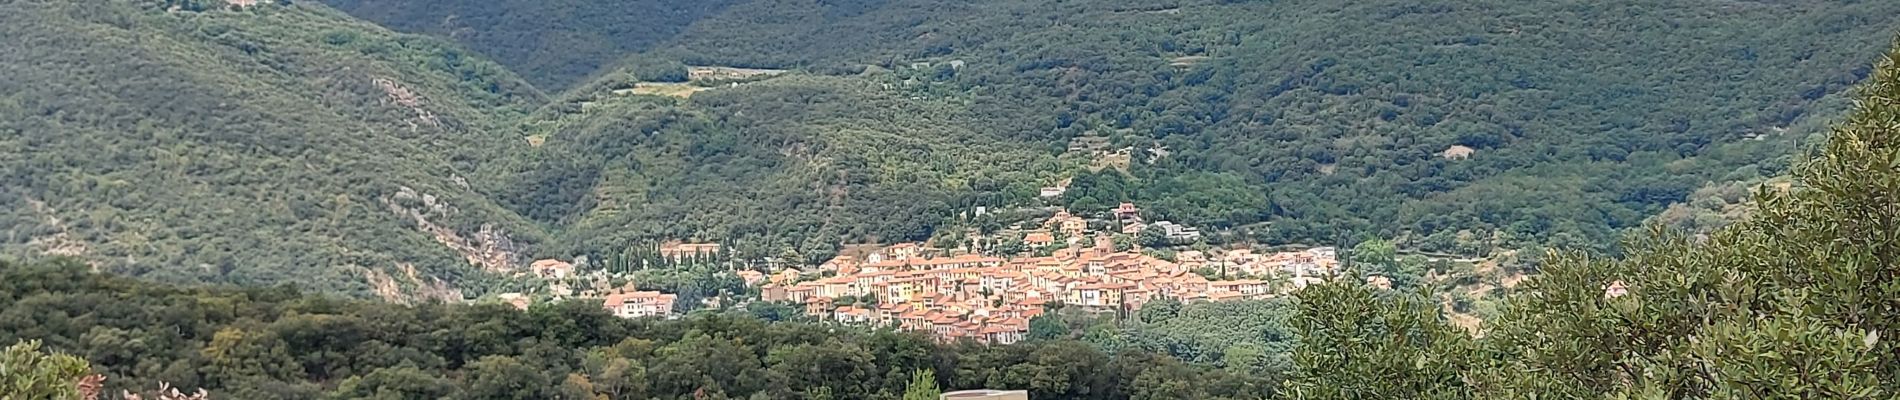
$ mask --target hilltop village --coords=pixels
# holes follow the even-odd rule
[[[798,281],[798,269],[783,270],[762,287],[762,300],[802,303],[807,314],[844,322],[932,332],[943,338],[967,337],[990,343],[1014,343],[1028,331],[1028,320],[1044,312],[1044,306],[1056,303],[1101,312],[1135,311],[1149,301],[1165,298],[1183,302],[1261,299],[1281,295],[1331,275],[1337,265],[1331,248],[1264,254],[1238,249],[1211,257],[1196,251],[1183,252],[1175,262],[1134,251],[1115,252],[1105,236],[1092,247],[1067,247],[1050,256],[1007,259],[973,254],[931,258],[915,243],[892,246],[870,256],[871,260],[835,259],[819,269],[833,274],[825,279]],[[1285,276],[1286,282],[1261,279],[1211,280],[1193,271],[1216,262],[1251,276]],[[839,298],[856,298],[853,305],[837,306]]]
[[[759,269],[735,268],[732,272],[755,297],[742,300],[794,305],[812,319],[929,332],[945,340],[968,338],[987,343],[1011,344],[1026,337],[1030,320],[1056,305],[1106,313],[1135,311],[1150,302],[1163,299],[1184,302],[1275,298],[1336,275],[1340,267],[1333,247],[1263,253],[1249,248],[1153,251],[1113,239],[1111,229],[1091,229],[1091,221],[1063,210],[1048,218],[1013,227],[1025,246],[1012,254],[969,250],[978,246],[939,248],[917,243],[855,248],[816,266],[777,265]],[[675,316],[681,295],[645,289],[631,278],[602,271],[577,272],[574,263],[543,259],[532,264],[529,272],[550,282],[552,298],[598,298],[609,312],[625,318]],[[1198,230],[1168,223],[1143,224],[1129,203],[1112,211],[1124,237],[1150,228],[1176,241],[1198,239]],[[720,244],[671,243],[659,247],[659,256],[675,261],[721,253]],[[531,297],[511,292],[500,299],[525,309]],[[715,305],[728,299],[705,298],[702,305]],[[592,288],[575,292],[569,282]]]

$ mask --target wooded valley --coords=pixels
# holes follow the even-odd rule
[[[1900,56],[1893,52],[1900,1],[1014,0],[487,0],[20,0],[0,3],[0,160],[0,346],[0,394],[73,398],[90,389],[206,388],[218,398],[907,399],[966,387],[1026,390],[1036,399],[1491,398],[1892,398],[1896,388],[1900,159]],[[1019,342],[995,345],[837,323],[764,298],[723,264],[678,260],[635,272],[625,286],[685,297],[679,318],[619,318],[589,299],[511,308],[488,300],[521,287],[531,259],[592,260],[629,270],[627,254],[674,241],[723,246],[721,262],[816,266],[857,244],[957,243],[1010,217],[1108,214],[1126,202],[1142,217],[1201,228],[1190,247],[1338,246],[1345,272],[1290,296],[1226,302],[1156,301],[1132,312],[1091,312],[1052,303]],[[1522,285],[1479,281],[1464,258],[1492,261]],[[1497,290],[1481,303],[1445,289],[1465,284]],[[1151,231],[1121,231],[1105,248],[1132,247]],[[738,306],[716,301],[746,291]]]
[[[1700,188],[1773,177],[1847,105],[1843,93],[1871,71],[1871,56],[1890,39],[1899,6],[1888,2],[1331,2],[890,1],[534,2],[329,2],[274,1],[238,7],[215,0],[16,2],[7,11],[4,81],[4,249],[24,256],[75,255],[109,270],[177,282],[298,283],[356,295],[433,286],[480,293],[498,284],[490,272],[537,258],[598,254],[647,240],[723,241],[751,256],[823,261],[842,244],[925,240],[960,210],[1040,205],[1035,189],[1071,178],[1075,187],[1054,202],[1085,213],[1136,200],[1154,217],[1210,228],[1218,240],[1267,244],[1347,244],[1368,238],[1390,238],[1405,248],[1481,256],[1499,249],[1581,248],[1613,252],[1617,237]],[[637,94],[652,84],[681,81],[687,65],[784,69],[785,75],[677,84],[691,96]]]

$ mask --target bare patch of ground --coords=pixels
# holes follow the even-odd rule
[[[1464,329],[1470,334],[1475,337],[1483,337],[1483,320],[1474,315],[1456,312],[1451,302],[1448,299],[1441,304],[1441,312],[1452,325]]]
[[[87,251],[86,244],[72,237],[68,232],[69,227],[57,215],[57,210],[36,199],[26,199],[29,205],[42,219],[44,224],[52,228],[54,232],[48,235],[31,238],[27,244],[32,247],[39,247],[44,254],[58,256],[69,256],[76,257],[84,255]]]
[[[699,86],[687,83],[649,82],[641,82],[635,84],[634,88],[614,90],[613,93],[617,95],[646,95],[665,96],[681,98],[687,98],[698,92],[708,90],[712,87]]]
[[[1190,67],[1211,59],[1210,56],[1188,56],[1176,57],[1169,60],[1169,65],[1175,67]]]
[[[1129,168],[1132,159],[1131,148],[1124,148],[1111,152],[1100,152],[1096,153],[1089,167],[1092,171],[1099,171],[1110,168],[1126,172]]]
[[[776,69],[761,69],[709,66],[694,66],[688,68],[689,82],[637,82],[632,88],[620,89],[611,92],[616,95],[648,95],[687,98],[696,93],[717,88],[722,84],[727,87],[736,87],[740,82],[766,78],[786,73],[788,70]]]
[[[1109,168],[1126,171],[1133,159],[1133,147],[1126,147],[1115,149],[1108,148],[1111,144],[1108,137],[1099,135],[1094,132],[1089,132],[1070,139],[1066,153],[1077,156],[1086,156],[1090,160],[1089,167],[1092,171],[1098,171]]]
[[[1505,276],[1500,278],[1500,284],[1507,288],[1514,288],[1530,277],[1527,275],[1522,273]]]
[[[1440,153],[1440,157],[1450,160],[1463,160],[1474,154],[1476,150],[1470,147],[1459,145],[1453,145]]]

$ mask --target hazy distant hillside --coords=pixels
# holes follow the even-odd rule
[[[489,128],[527,113],[541,99],[537,91],[502,68],[429,38],[396,34],[317,6],[262,4],[236,10],[216,1],[101,1],[11,2],[0,6],[0,73],[0,146],[0,249],[12,256],[78,255],[106,270],[144,274],[170,280],[260,284],[293,283],[324,289],[368,294],[372,281],[400,289],[472,277],[466,260],[437,239],[463,241],[498,249],[537,241],[537,229],[475,194],[480,169],[499,147],[519,143]],[[481,240],[483,226],[496,233],[493,241]],[[405,264],[420,272],[412,281]]]

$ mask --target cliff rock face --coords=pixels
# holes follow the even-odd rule
[[[432,195],[419,193],[412,188],[404,186],[396,194],[378,199],[393,213],[413,219],[418,229],[428,234],[439,243],[460,255],[469,263],[489,272],[511,273],[519,269],[521,262],[518,245],[501,229],[486,223],[480,225],[474,232],[465,234],[451,227],[438,224],[435,220],[452,216],[460,211]]]
[[[409,122],[411,130],[415,130],[424,125],[437,128],[442,126],[440,119],[432,112],[425,108],[423,98],[395,80],[387,77],[379,77],[371,80],[386,96],[386,101],[407,108],[416,114],[415,120]]]
[[[405,304],[436,302],[454,303],[463,301],[465,297],[461,291],[438,278],[432,277],[423,277],[412,264],[397,264],[402,273],[403,282],[382,271],[368,268],[363,269],[367,281],[376,295],[386,301]]]

